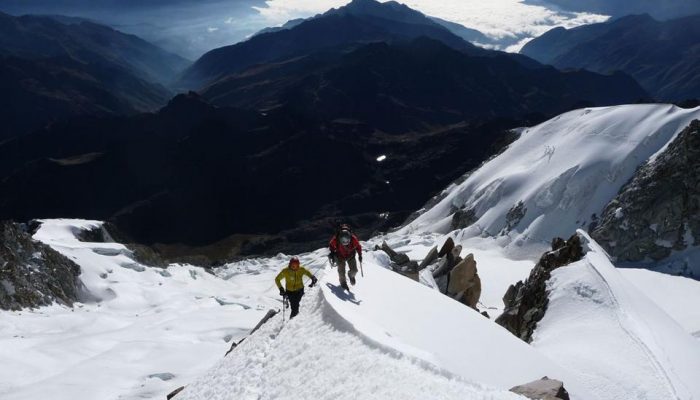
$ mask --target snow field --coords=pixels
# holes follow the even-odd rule
[[[452,214],[459,208],[473,209],[479,220],[466,231],[472,236],[500,236],[499,243],[507,248],[515,256],[536,257],[554,236],[569,237],[577,228],[586,228],[631,177],[639,166],[663,150],[674,137],[694,119],[700,118],[700,109],[683,109],[670,105],[649,104],[580,109],[563,114],[535,127],[524,129],[520,138],[505,151],[471,174],[463,183],[453,186],[446,191],[446,197],[403,229],[401,233],[437,232],[448,233]],[[508,227],[507,216],[521,201],[525,212],[522,218],[513,217]]]
[[[630,282],[652,300],[664,311],[681,325],[685,331],[700,337],[700,291],[700,282],[686,277],[669,275],[643,269],[621,268],[617,270]]]
[[[129,250],[119,243],[81,243],[74,235],[81,229],[101,226],[100,221],[52,220],[45,222],[35,236],[80,265],[82,272],[80,278],[85,286],[84,299],[72,309],[57,305],[18,312],[0,312],[0,397],[4,400],[33,400],[51,394],[51,399],[161,399],[172,390],[189,382],[208,368],[228,350],[231,341],[243,338],[268,310],[279,305],[272,295],[277,291],[266,292],[278,268],[270,259],[269,264],[257,266],[257,274],[247,274],[244,279],[226,281],[207,272],[202,268],[186,265],[172,265],[166,269],[145,267],[132,259]]]

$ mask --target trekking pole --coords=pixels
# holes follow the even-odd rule
[[[283,324],[285,321],[285,315],[286,309],[288,305],[287,294],[283,295]]]
[[[364,277],[363,269],[363,265],[361,260],[360,263],[361,276]]]

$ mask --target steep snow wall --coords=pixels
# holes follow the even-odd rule
[[[459,209],[475,212],[476,222],[466,230],[472,236],[483,235],[499,237],[499,243],[516,252],[523,247],[530,257],[542,251],[541,245],[529,250],[527,245],[549,243],[554,236],[567,237],[578,228],[586,228],[597,219],[606,205],[632,176],[639,166],[663,150],[674,137],[694,119],[700,118],[700,109],[683,109],[670,105],[653,104],[581,109],[566,113],[535,127],[524,129],[520,137],[504,152],[474,172],[463,183],[447,188],[444,199],[401,230],[400,233],[419,232],[447,232],[451,230],[452,215]]]

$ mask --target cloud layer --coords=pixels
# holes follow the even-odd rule
[[[399,1],[427,15],[449,20],[480,31],[493,40],[482,45],[516,52],[529,40],[556,26],[562,26],[568,28],[607,20],[607,16],[585,13],[565,12],[540,0],[537,4],[530,4],[524,0],[403,0]],[[267,0],[265,7],[255,7],[271,25],[279,25],[290,19],[302,17],[309,17],[333,7],[337,7],[347,4],[350,0]]]

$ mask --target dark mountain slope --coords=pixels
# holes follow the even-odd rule
[[[650,94],[661,100],[674,101],[700,97],[700,53],[700,15],[661,22],[655,20],[647,15],[625,17],[611,22],[586,26],[568,30],[557,28],[530,42],[523,48],[522,53],[544,63],[550,64],[560,68],[581,68],[603,73],[618,70],[623,71],[636,79]]]
[[[216,104],[257,109],[263,111],[285,106],[312,117],[325,120],[344,119],[358,120],[388,132],[420,131],[476,118],[507,117],[519,118],[530,113],[556,114],[584,104],[606,105],[633,102],[647,95],[631,78],[621,74],[604,76],[584,71],[562,72],[550,67],[530,70],[506,56],[490,57],[470,56],[447,46],[438,41],[423,38],[407,43],[392,45],[381,43],[367,45],[348,53],[327,51],[278,63],[259,66],[221,80],[204,89],[201,94]]]
[[[113,74],[110,68],[84,65],[70,58],[55,58],[36,60],[28,60],[11,57],[0,57],[0,123],[3,127],[0,141],[16,133],[27,132],[42,127],[45,123],[71,115],[97,115],[134,113],[135,109],[130,102],[124,99],[138,93],[147,97],[150,102],[161,100],[161,92],[151,92],[148,87],[142,87],[143,82],[126,75]],[[118,94],[106,89],[99,81],[100,74],[104,78],[121,80],[113,85],[121,88]]]
[[[348,121],[324,122],[303,117],[281,108],[264,115],[256,112],[210,106],[193,94],[178,96],[162,112],[133,117],[83,118],[53,125],[46,129],[0,145],[0,218],[73,217],[108,219],[140,242],[205,244],[236,234],[274,236],[273,241],[257,247],[248,244],[247,252],[273,251],[299,244],[303,250],[310,241],[319,246],[326,238],[330,227],[327,221],[338,217],[357,222],[364,234],[396,224],[446,184],[482,162],[505,142],[506,128],[526,121],[499,120],[488,123],[463,123],[420,134],[386,135],[370,126]],[[382,153],[389,157],[381,164],[375,160]]]

